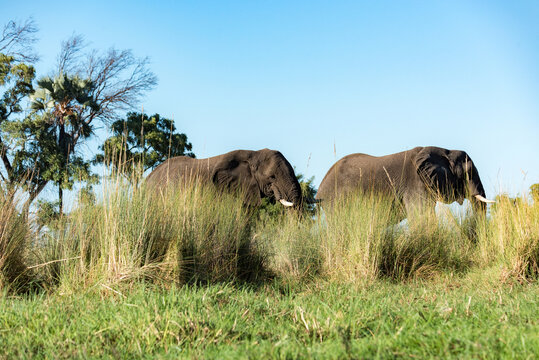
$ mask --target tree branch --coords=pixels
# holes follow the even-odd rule
[[[4,27],[0,39],[0,52],[7,53],[15,57],[16,61],[23,62],[34,63],[39,59],[38,55],[34,52],[33,45],[37,40],[35,34],[39,31],[33,19],[29,18],[24,23],[20,24],[14,21],[9,21]]]

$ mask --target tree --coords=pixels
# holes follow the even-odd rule
[[[192,151],[192,144],[188,142],[186,134],[177,132],[173,121],[156,114],[152,116],[134,112],[129,112],[125,120],[117,120],[110,126],[113,136],[109,137],[100,148],[102,152],[95,157],[95,163],[109,163],[118,170],[127,175],[135,174],[138,179],[146,170],[152,169],[170,157],[177,156],[185,156],[196,157]]]
[[[303,203],[303,207],[304,211],[313,216],[315,212],[315,204],[316,202],[315,197],[317,190],[313,184],[314,176],[307,179],[305,179],[304,175],[298,172],[297,177],[299,183],[302,191]]]
[[[34,21],[30,18],[21,24],[14,21],[9,21],[4,27],[0,39],[0,53],[8,54],[14,58],[18,62],[34,63],[38,60],[38,56],[34,51],[33,45],[37,40],[35,34],[39,31]]]
[[[82,114],[82,120],[88,125],[97,120],[106,123],[117,120],[122,112],[130,109],[141,100],[142,96],[156,85],[158,79],[148,68],[149,58],[136,58],[130,50],[119,50],[112,48],[104,53],[95,50],[85,51],[86,45],[81,35],[74,35],[62,44],[62,49],[58,58],[57,74],[72,74],[84,79],[88,79],[93,83],[94,87],[90,95],[94,98],[98,106],[96,109],[90,109]]]
[[[107,124],[119,118],[121,112],[134,106],[146,92],[156,85],[156,76],[148,69],[148,58],[138,59],[128,50],[119,51],[113,48],[102,54],[96,50],[86,51],[86,46],[81,36],[74,36],[62,43],[56,69],[51,76],[43,78],[38,82],[38,88],[32,96],[32,113],[22,120],[12,119],[4,121],[3,132],[9,139],[9,144],[2,143],[3,153],[10,163],[11,170],[6,166],[6,172],[13,174],[13,179],[24,180],[28,194],[28,200],[25,206],[25,211],[50,181],[58,186],[59,199],[61,205],[63,189],[71,187],[75,179],[93,179],[90,169],[89,159],[85,159],[79,152],[80,144],[94,135],[93,129],[97,123]]]
[[[94,85],[89,79],[81,79],[77,76],[70,77],[62,74],[53,79],[46,77],[38,81],[38,89],[30,96],[32,109],[37,113],[36,117],[28,122],[20,123],[29,125],[33,122],[39,122],[45,131],[51,134],[54,142],[53,146],[46,147],[51,150],[40,164],[48,169],[47,174],[43,179],[47,181],[54,181],[58,187],[59,210],[61,215],[63,206],[63,188],[71,189],[76,175],[80,179],[88,179],[92,177],[90,172],[89,163],[75,153],[76,139],[88,139],[93,133],[92,125],[81,120],[86,109],[97,111],[99,107],[92,96]],[[23,128],[23,131],[33,127]]]
[[[0,176],[5,185],[11,188],[18,182],[24,181],[13,173],[12,158],[9,153],[9,145],[5,140],[4,124],[23,111],[21,104],[22,100],[34,91],[32,85],[35,75],[35,69],[31,64],[37,60],[37,56],[33,50],[33,45],[36,40],[35,34],[38,30],[33,21],[30,19],[21,24],[11,21],[4,27],[0,37],[0,88],[3,93],[0,99],[0,156],[4,171],[0,171]]]

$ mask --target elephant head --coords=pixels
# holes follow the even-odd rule
[[[216,165],[211,177],[214,184],[219,188],[240,189],[245,194],[247,203],[254,205],[260,204],[262,198],[268,198],[272,201],[277,201],[286,207],[300,207],[302,200],[301,188],[291,165],[279,151],[265,149],[257,151],[238,150],[222,155]]]
[[[485,192],[476,167],[465,151],[451,150],[435,147],[424,147],[418,152],[413,161],[418,173],[421,177],[427,187],[433,191],[435,196],[444,202],[449,203],[456,201],[462,205],[464,198],[468,198],[474,208],[486,211],[486,203],[494,202],[485,198]]]

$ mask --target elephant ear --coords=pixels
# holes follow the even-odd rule
[[[246,203],[254,205],[260,204],[260,192],[258,184],[252,173],[251,167],[247,161],[240,161],[233,159],[235,160],[225,161],[216,168],[212,177],[212,181],[218,189],[226,189],[232,191],[239,191],[244,195]]]
[[[419,152],[414,159],[414,164],[416,167],[418,173],[428,187],[438,191],[443,194],[447,193],[448,189],[452,188],[456,182],[456,178],[452,171],[452,165],[446,154],[426,147]]]

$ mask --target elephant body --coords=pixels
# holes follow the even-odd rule
[[[272,201],[278,201],[287,206],[299,206],[301,202],[301,188],[291,165],[279,151],[267,149],[257,151],[243,150],[237,150],[224,154],[204,159],[198,159],[182,156],[175,157],[167,160],[161,164],[147,177],[146,182],[150,187],[162,188],[171,184],[175,185],[187,181],[198,181],[216,186],[219,190],[230,191],[238,191],[245,196],[244,202],[250,205],[259,205],[263,198],[268,198]]]
[[[417,148],[397,153],[378,157],[359,153],[348,155],[336,162],[326,174],[319,188],[316,198],[324,202],[332,202],[338,197],[345,197],[355,191],[370,192],[376,192],[390,196],[404,205],[407,211],[415,206],[438,200],[448,203],[458,201],[461,205],[465,197],[469,198],[475,208],[484,208],[485,192],[476,167],[466,152],[457,150],[449,150],[437,147],[415,147]]]

